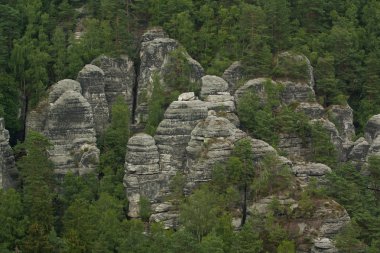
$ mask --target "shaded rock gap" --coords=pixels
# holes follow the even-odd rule
[[[137,105],[138,87],[139,87],[138,83],[140,70],[141,61],[140,61],[139,57],[135,57],[137,58],[133,59],[135,74],[134,86],[132,92],[132,104],[131,123],[134,124],[135,124],[135,117]]]

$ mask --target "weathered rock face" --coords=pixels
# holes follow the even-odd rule
[[[275,198],[276,198],[280,206],[281,206],[290,213],[290,217],[295,216],[299,218],[292,218],[282,221],[286,223],[286,227],[291,238],[296,242],[297,252],[305,253],[314,252],[337,252],[333,242],[334,237],[340,232],[342,228],[350,222],[350,218],[346,211],[343,207],[333,200],[326,199],[324,200],[312,200],[314,210],[310,213],[303,213],[300,207],[299,201],[291,196],[281,195],[271,196],[261,199],[254,203],[249,208],[249,213],[254,213],[265,214],[269,212],[271,204]]]
[[[18,183],[18,171],[15,165],[15,161],[12,149],[9,144],[9,132],[5,128],[4,119],[0,117],[0,189],[6,189],[12,187],[16,187]]]
[[[259,98],[261,103],[265,103],[267,99],[267,94],[265,90],[265,84],[268,82],[275,86],[278,86],[278,84],[269,79],[263,78],[259,78],[255,79],[252,79],[247,82],[237,90],[236,91],[234,96],[236,101],[237,107],[239,107],[239,103],[242,97],[249,92],[251,92]]]
[[[218,163],[226,161],[231,154],[235,142],[245,137],[247,135],[226,119],[210,114],[206,119],[198,123],[191,134],[191,138],[186,149],[188,158],[186,166],[187,186],[186,184],[187,191],[194,188],[198,183],[210,181],[213,167]]]
[[[328,238],[318,238],[314,240],[314,244],[311,250],[311,253],[337,253],[338,251],[335,246],[332,240]]]
[[[201,92],[200,95],[202,99],[209,95],[214,95],[218,93],[219,92],[224,92],[228,91],[228,84],[225,80],[221,78],[216,76],[206,75],[207,76],[203,76],[201,80],[202,84]]]
[[[302,112],[308,117],[311,119],[320,119],[324,114],[324,107],[316,102],[300,102],[296,109],[297,112]]]
[[[50,105],[48,99],[42,99],[34,110],[28,112],[26,119],[26,128],[25,130],[27,135],[29,131],[34,131],[42,133],[45,127],[47,118],[48,116],[49,107]]]
[[[222,77],[223,77],[223,79],[227,81],[229,85],[229,91],[232,92],[233,92],[238,88],[239,84],[240,81],[243,80],[244,76],[244,71],[242,66],[240,62],[238,61],[236,61],[229,67],[225,70]]]
[[[292,171],[295,176],[296,176],[299,183],[301,187],[303,187],[307,186],[311,179],[315,178],[318,182],[325,182],[325,176],[332,171],[331,168],[323,164],[319,163],[297,163],[292,167]]]
[[[380,135],[380,114],[379,114],[370,118],[365,128],[365,136],[366,140],[370,143],[372,143],[377,136]]]
[[[94,170],[99,158],[99,151],[96,147],[96,141],[93,117],[91,106],[81,94],[75,91],[69,90],[62,94],[55,102],[51,104],[49,110],[45,128],[43,133],[49,140],[53,144],[52,148],[49,152],[50,158],[55,165],[55,174],[66,174],[69,170],[80,174],[84,174]]]
[[[348,105],[344,106],[338,105],[334,105],[329,108],[328,113],[327,111],[330,121],[334,122],[338,130],[341,137],[344,141],[351,141],[352,139],[355,135],[355,128],[353,122],[353,112],[352,108]]]
[[[185,164],[186,146],[190,140],[192,131],[199,121],[206,118],[208,114],[207,108],[203,102],[199,100],[194,100],[190,101],[175,101],[169,106],[164,115],[164,120],[159,125],[156,132],[155,138],[160,154],[160,166],[170,174],[175,175],[178,170],[183,170]]]
[[[311,123],[314,124],[320,124],[327,132],[330,136],[332,144],[334,144],[335,147],[338,153],[338,156],[342,162],[346,160],[346,155],[343,148],[343,144],[344,142],[342,138],[340,137],[339,132],[334,124],[330,121],[322,118],[318,120],[312,120]]]
[[[279,134],[279,138],[278,149],[282,152],[288,157],[292,160],[296,161],[303,160],[307,160],[307,157],[309,157],[311,150],[311,142],[310,138],[307,138],[303,139],[299,136],[296,134]]]
[[[61,95],[67,91],[71,90],[80,93],[82,92],[81,86],[79,82],[69,79],[64,79],[53,85],[50,88],[48,99],[49,103],[54,103]]]
[[[223,117],[231,121],[235,126],[239,126],[240,122],[236,114],[235,100],[233,96],[228,92],[228,85],[226,81],[219,77],[215,76],[203,76],[202,79],[201,97],[205,102],[206,107],[210,110],[215,111],[218,116]]]
[[[350,152],[348,156],[348,160],[354,163],[359,167],[365,163],[369,148],[370,148],[370,144],[365,140],[366,139],[362,137],[360,138],[354,142],[353,147]]]
[[[127,147],[127,152],[125,166],[125,171],[124,184],[129,202],[129,211],[128,216],[135,218],[139,217],[139,202],[141,196],[148,198],[151,203],[157,203],[160,197],[160,190],[163,178],[160,177],[161,173],[159,165],[159,156],[158,149],[153,138],[149,135],[145,134],[137,134],[129,139]]]
[[[152,84],[154,76],[156,75],[161,79],[163,78],[162,74],[171,71],[166,68],[170,62],[171,54],[174,50],[179,48],[179,44],[176,40],[168,38],[166,34],[160,29],[155,28],[147,31],[143,36],[140,52],[140,59],[141,63],[140,67],[140,71],[138,79],[138,87],[137,106],[135,119],[136,123],[145,122],[147,114],[147,106],[153,91],[153,86]],[[189,80],[195,82],[199,82],[204,72],[200,64],[193,59],[185,52],[183,52],[184,56],[188,61],[190,72]],[[163,81],[162,85],[164,90],[168,89]]]
[[[71,90],[76,92],[81,93],[82,90],[79,82],[69,79],[65,79],[58,82],[50,87],[48,93],[48,98],[40,101],[36,108],[28,113],[26,121],[26,132],[30,131],[30,130],[42,133],[45,129],[46,123],[48,116],[49,109],[51,104],[55,102],[61,95],[67,91]]]
[[[288,105],[293,103],[312,102],[313,102],[315,98],[315,94],[313,88],[307,84],[305,83],[299,83],[291,81],[287,81],[283,82],[279,82],[285,87],[281,93],[281,99],[284,104]]]
[[[135,84],[136,75],[133,61],[129,59],[129,57],[125,55],[122,55],[118,58],[113,58],[105,56],[101,56],[95,59],[92,63],[100,68],[104,71],[104,90],[106,98],[108,104],[109,112],[111,112],[112,106],[118,96],[122,96],[128,105],[131,111],[133,107],[133,91]]]
[[[73,80],[65,79],[53,85],[49,90],[48,98],[40,102],[35,110],[29,112],[27,120],[27,131],[33,130],[41,133],[46,136],[53,146],[49,151],[49,156],[55,166],[55,173],[58,175],[64,175],[70,171],[80,174],[84,174],[94,170],[99,161],[99,151],[96,146],[96,135],[93,110],[89,102],[81,95],[82,87],[79,82]]]
[[[93,113],[95,127],[97,135],[101,135],[104,131],[106,127],[109,120],[109,110],[104,88],[104,71],[98,67],[94,65],[88,64],[80,71],[78,75],[77,80],[81,85],[82,89],[82,93],[84,97],[90,103]]]

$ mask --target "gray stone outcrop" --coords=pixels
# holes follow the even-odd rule
[[[334,244],[333,240],[332,240],[328,238],[316,238],[313,242],[313,246],[311,249],[311,253],[338,253],[338,251]]]
[[[104,131],[108,123],[109,119],[109,110],[105,92],[104,79],[104,71],[95,65],[88,64],[78,73],[77,81],[81,84],[83,97],[90,103],[92,109],[95,126],[96,133],[100,136]]]
[[[233,63],[223,72],[222,78],[228,82],[229,86],[229,91],[231,92],[235,92],[238,87],[240,82],[244,79],[244,71],[243,67],[239,61],[237,61]]]
[[[111,112],[112,106],[116,99],[120,96],[125,100],[128,105],[130,111],[132,111],[133,105],[133,91],[135,84],[136,75],[133,61],[126,55],[122,55],[117,58],[113,58],[106,56],[102,55],[95,59],[92,64],[97,66],[104,71],[104,90],[108,106],[109,112]]]
[[[201,78],[201,85],[202,83],[201,89],[200,96],[202,99],[209,95],[214,95],[218,93],[219,92],[224,92],[228,91],[228,83],[223,79],[217,76],[206,75]]]
[[[242,97],[246,95],[246,94],[250,92],[252,93],[259,98],[261,103],[265,104],[267,100],[267,94],[265,90],[265,86],[266,82],[270,82],[273,85],[277,86],[278,84],[275,82],[269,79],[265,78],[258,78],[247,81],[243,86],[242,86],[238,89],[236,91],[234,95],[237,107],[239,107],[239,103]]]
[[[326,165],[319,163],[298,163],[291,167],[293,173],[296,177],[301,187],[303,187],[307,186],[311,179],[315,179],[318,181],[317,182],[321,183],[325,182],[325,176],[331,172],[331,168]]]
[[[29,112],[27,119],[27,132],[31,130],[39,132],[46,136],[52,145],[49,154],[50,158],[55,166],[55,173],[62,176],[70,171],[79,174],[85,174],[95,169],[98,163],[99,157],[99,151],[96,145],[96,137],[94,117],[92,106],[81,94],[82,88],[79,82],[73,80],[65,79],[51,86],[49,90],[47,99],[41,101],[34,110]]]
[[[19,173],[15,165],[15,160],[12,149],[9,144],[9,132],[5,128],[4,118],[0,118],[0,189],[6,189],[12,187],[16,187],[18,183],[18,177]]]
[[[169,106],[164,115],[164,120],[159,125],[156,132],[155,138],[160,154],[160,166],[174,176],[177,171],[181,171],[185,167],[186,147],[191,137],[191,133],[195,127],[201,120],[206,118],[208,114],[207,108],[203,102],[199,100],[194,100],[190,101],[175,101]]]
[[[342,106],[344,105],[331,105],[327,112],[329,118],[336,126],[342,139],[346,142],[351,141],[355,135],[355,128],[353,122],[353,112],[352,108],[348,105]]]
[[[372,143],[375,138],[380,134],[380,114],[379,114],[371,117],[368,121],[365,127],[365,136],[366,140],[370,143]]]
[[[284,87],[284,88],[281,93],[281,100],[283,104],[289,105],[293,103],[312,102],[314,102],[315,98],[315,93],[312,87],[306,83],[290,81],[280,81],[280,82]]]
[[[179,43],[175,40],[167,37],[167,36],[161,29],[155,28],[147,31],[143,36],[140,52],[140,70],[138,78],[138,85],[137,106],[135,116],[135,122],[139,124],[145,122],[147,115],[147,107],[153,91],[153,80],[156,75],[160,80],[163,78],[163,74],[169,72],[168,66],[171,59],[171,52],[172,52],[180,47]],[[202,66],[188,55],[184,50],[183,52],[184,56],[187,60],[190,70],[189,80],[195,82],[199,82],[204,72]],[[166,86],[164,82],[161,82],[164,90],[171,89]]]
[[[218,163],[226,161],[231,154],[235,142],[246,137],[246,134],[225,118],[215,116],[211,114],[206,119],[199,122],[191,133],[191,138],[186,148],[187,154],[187,170],[186,168],[187,185],[188,191],[200,183],[210,181],[213,167]]]
[[[139,205],[140,197],[145,197],[152,203],[157,203],[160,197],[160,191],[163,178],[161,178],[161,173],[159,165],[159,155],[157,146],[153,137],[147,134],[141,134],[137,134],[130,138],[128,142],[127,149],[125,167],[125,171],[124,184],[129,202],[128,216],[134,218],[139,217]]]
[[[55,165],[55,174],[63,175],[70,171],[81,174],[85,174],[94,170],[98,162],[99,156],[99,151],[96,146],[96,136],[94,128],[94,123],[92,110],[91,106],[85,98],[79,93],[73,90],[69,90],[62,94],[55,102],[51,104],[49,109],[45,127],[43,132],[52,144],[52,148],[49,152],[50,158]]]
[[[318,119],[322,118],[325,112],[323,106],[316,102],[302,102],[300,103],[299,103],[295,110],[297,112],[301,112],[311,119]]]
[[[361,167],[366,161],[366,159],[370,145],[363,136],[353,143],[353,146],[348,156],[348,160],[352,162],[358,166],[359,167]]]

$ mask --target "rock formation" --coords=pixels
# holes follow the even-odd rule
[[[55,173],[58,175],[63,175],[70,171],[81,174],[84,174],[94,170],[99,158],[99,151],[96,146],[96,138],[94,118],[92,108],[88,101],[81,95],[82,88],[79,82],[67,79],[58,82],[49,88],[48,98],[40,103],[37,108],[29,113],[27,123],[27,131],[33,130],[37,131],[45,135],[53,145],[49,153],[50,158],[55,165]]]
[[[44,134],[53,145],[49,153],[50,159],[54,162],[56,174],[66,174],[69,170],[80,174],[84,174],[94,170],[97,163],[98,163],[99,151],[96,146],[96,141],[93,116],[91,106],[81,94],[73,90],[69,90],[64,93],[50,106],[46,123]]]
[[[206,118],[208,114],[207,108],[203,102],[199,100],[194,100],[190,101],[175,101],[169,106],[164,115],[164,120],[159,125],[156,132],[155,138],[160,154],[160,166],[166,171],[174,176],[177,171],[181,171],[185,168],[186,146],[190,140],[192,131],[199,121]]]
[[[99,136],[103,133],[106,127],[109,120],[109,110],[105,92],[105,75],[103,70],[98,67],[94,65],[88,64],[80,71],[78,75],[77,80],[81,85],[82,89],[82,93],[84,97],[90,104],[92,109],[94,120],[96,132]]]
[[[240,82],[244,79],[244,71],[242,66],[240,62],[238,61],[236,61],[224,71],[222,78],[226,80],[228,82],[229,86],[229,91],[231,92],[235,92],[238,87]]]
[[[160,200],[161,186],[163,178],[160,177],[161,173],[159,165],[159,155],[157,146],[156,146],[154,138],[146,134],[137,134],[130,138],[128,142],[125,166],[126,173],[124,179],[124,184],[129,202],[129,211],[128,216],[135,218],[139,216],[139,202],[141,196],[148,198],[152,203],[156,203]]]
[[[226,161],[231,154],[235,142],[247,136],[244,132],[237,128],[227,119],[215,116],[212,110],[206,119],[199,122],[191,133],[191,138],[186,149],[187,153],[187,169],[186,173],[187,179],[187,188],[192,189],[200,183],[210,181],[213,167],[218,163]]]
[[[9,132],[5,128],[4,118],[0,118],[0,189],[5,189],[17,186],[18,182],[18,171],[15,165],[15,161],[12,149],[9,144]]]
[[[344,141],[351,141],[355,135],[355,128],[353,122],[353,112],[352,108],[348,105],[343,106],[341,105],[333,105],[328,109],[327,113],[330,120],[331,121],[335,124],[339,132],[339,134]]]
[[[133,91],[135,84],[136,75],[133,61],[128,58],[130,57],[123,55],[118,58],[114,58],[108,57],[103,55],[95,59],[92,64],[97,66],[104,71],[104,90],[109,110],[111,113],[112,105],[120,95],[128,103],[129,108],[131,112],[133,108]]]
[[[164,74],[170,71],[167,67],[171,60],[171,52],[181,47],[176,40],[169,38],[163,30],[158,28],[154,28],[147,31],[143,36],[140,52],[140,70],[138,78],[138,83],[137,106],[135,116],[135,122],[139,124],[145,122],[147,114],[147,106],[153,91],[153,79],[156,75],[160,79],[162,79]],[[186,59],[189,66],[190,72],[189,80],[195,82],[199,82],[204,72],[202,66],[188,55],[185,51],[181,52]],[[162,82],[163,88],[165,91],[171,88],[166,87],[164,82]]]

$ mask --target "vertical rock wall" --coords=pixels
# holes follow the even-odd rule
[[[5,128],[4,119],[0,117],[0,189],[6,189],[10,187],[15,187],[18,183],[18,172],[16,168],[15,163],[14,157],[12,149],[9,144],[9,132]]]

